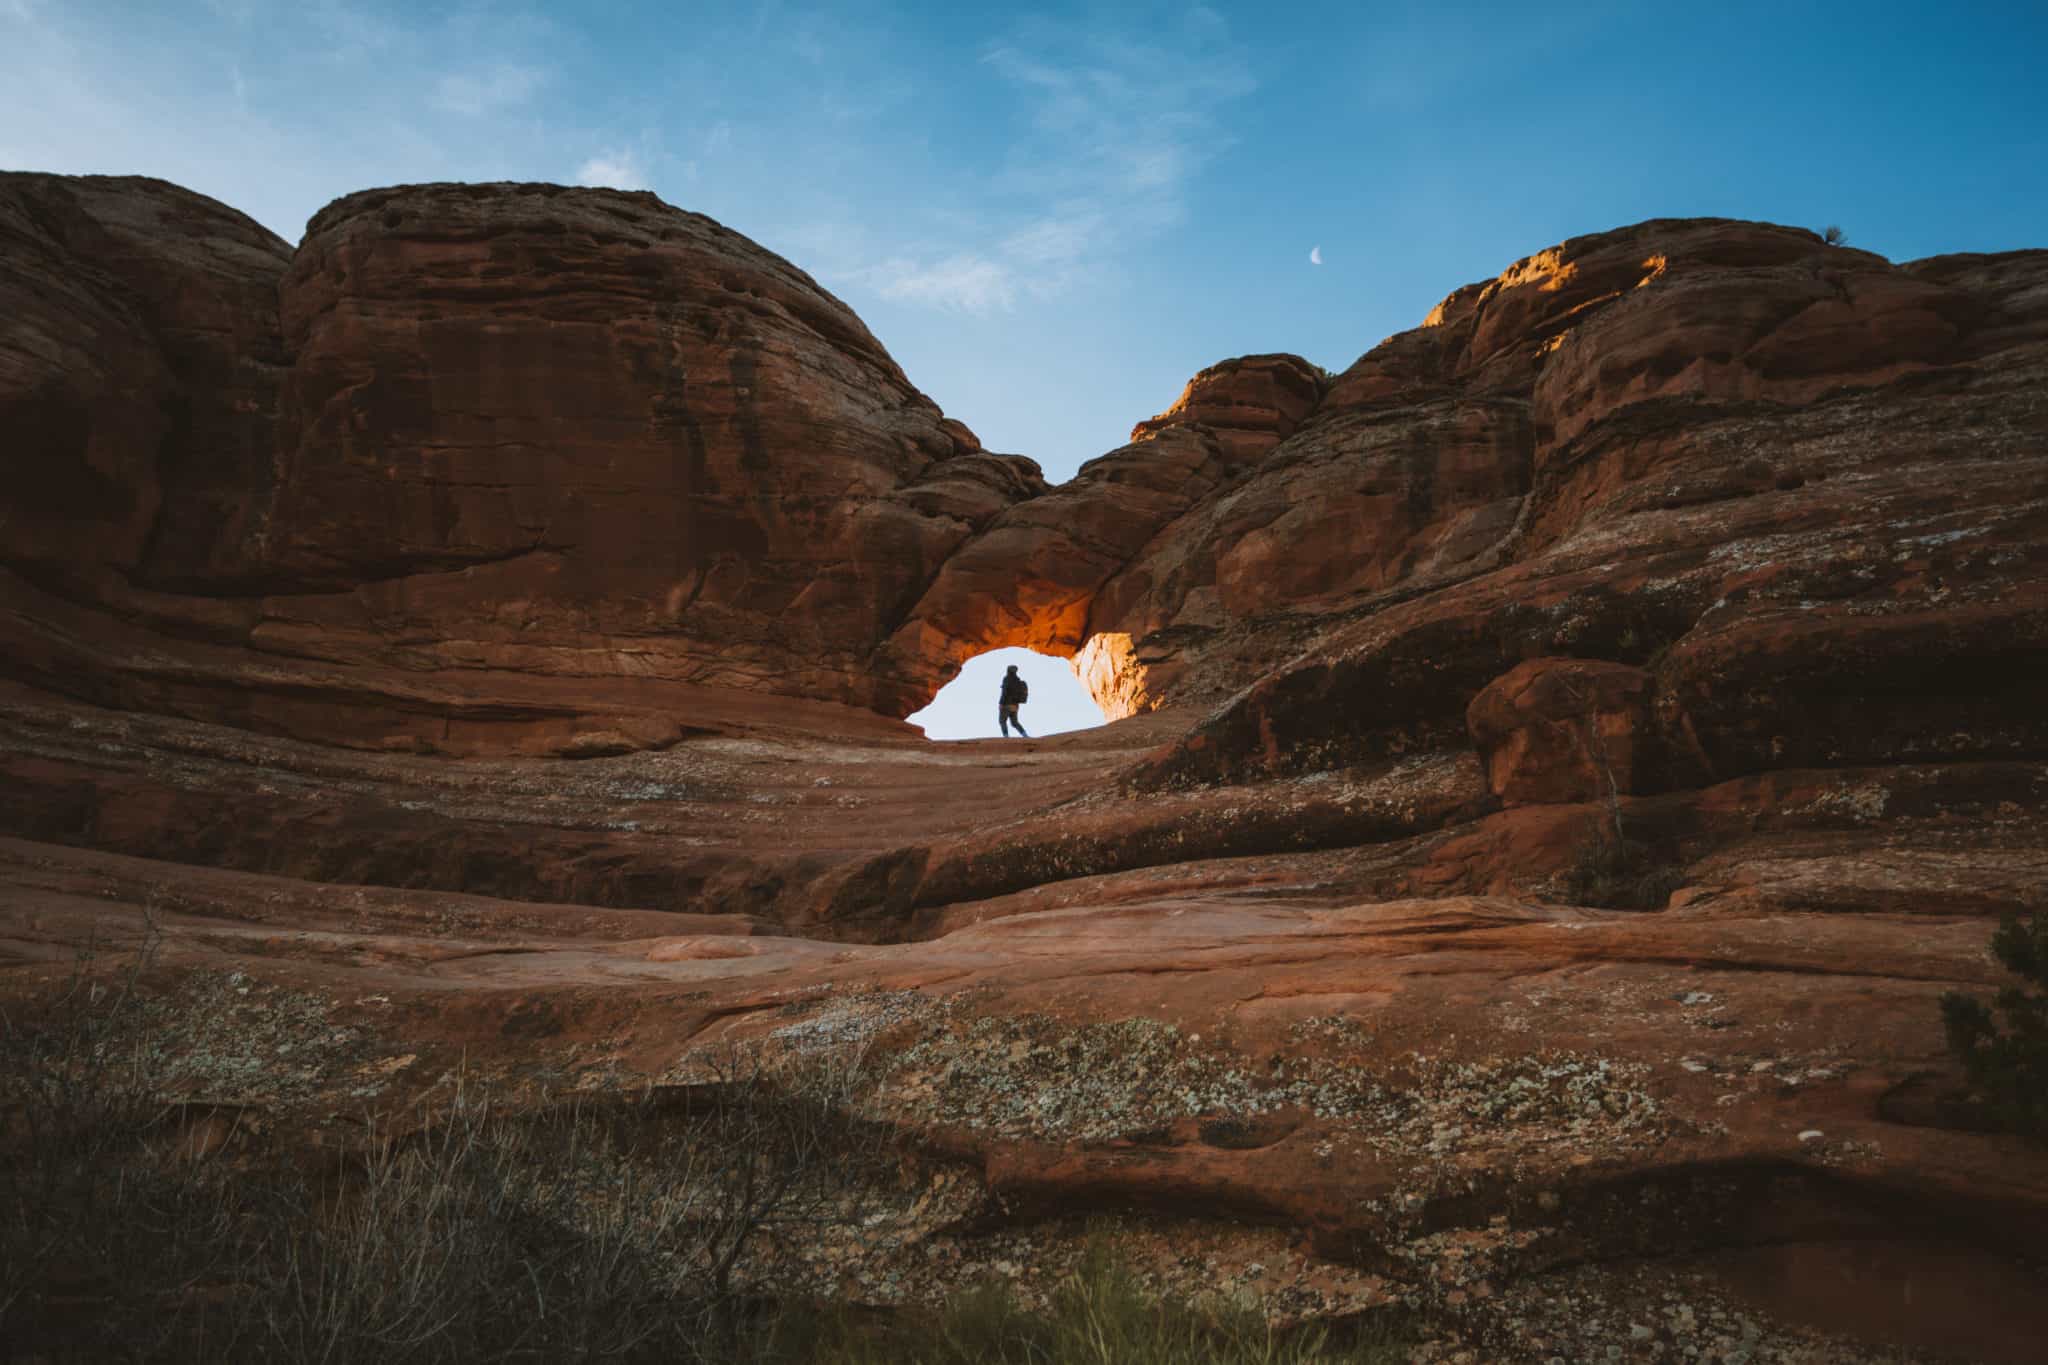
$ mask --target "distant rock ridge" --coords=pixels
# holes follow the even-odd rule
[[[666,742],[681,724],[659,687],[760,690],[905,714],[977,652],[1013,643],[1068,656],[1109,715],[1235,698],[1159,781],[1389,750],[1436,726],[1455,732],[1478,691],[1528,657],[1580,656],[1649,669],[1660,752],[1718,772],[1758,762],[1775,741],[1727,712],[1726,686],[1781,667],[1789,602],[1818,655],[1843,648],[1861,662],[1824,686],[1854,689],[1924,655],[1917,630],[1966,628],[1987,669],[2035,660],[2043,535],[2027,510],[2041,479],[2048,252],[1942,257],[1899,267],[1795,229],[1726,220],[1658,220],[1570,240],[1467,287],[1333,377],[1290,355],[1245,356],[1202,370],[1172,406],[1057,488],[1026,458],[994,454],[916,389],[854,314],[797,268],[718,224],[647,195],[543,185],[423,185],[364,191],[323,208],[296,252],[233,210],[158,180],[9,174],[0,182],[0,424],[24,476],[0,493],[7,675],[115,708],[160,711],[351,745],[490,750]],[[1916,736],[1988,705],[1957,700],[1902,724]],[[1326,700],[1275,722],[1264,698],[1304,686]],[[2021,721],[1998,753],[2037,742]]]

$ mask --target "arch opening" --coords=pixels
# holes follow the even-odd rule
[[[1019,718],[1032,738],[1098,727],[1107,719],[1068,660],[1019,647],[1002,647],[970,657],[924,708],[905,717],[908,723],[922,727],[929,740],[981,739],[999,737],[997,710],[1000,683],[1009,665],[1016,665],[1030,688],[1029,700],[1020,708]]]

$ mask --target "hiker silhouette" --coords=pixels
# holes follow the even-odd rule
[[[1029,737],[1018,717],[1018,707],[1028,700],[1028,685],[1018,672],[1017,665],[1009,665],[1001,684],[998,712],[999,727],[1004,738],[1009,736],[1010,727],[1014,726],[1020,737]]]

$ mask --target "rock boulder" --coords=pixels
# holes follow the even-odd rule
[[[1486,764],[1491,791],[1507,805],[1603,801],[1635,792],[1651,739],[1651,675],[1630,665],[1574,659],[1529,659],[1483,688],[1468,705],[1467,721],[1474,742]]]

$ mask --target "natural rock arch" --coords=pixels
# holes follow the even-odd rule
[[[1160,532],[1230,480],[1252,469],[1301,424],[1322,394],[1322,380],[1310,364],[1292,355],[1260,355],[1224,362],[1196,374],[1171,409],[1136,426],[1130,443],[1085,464],[1073,479],[1006,508],[948,559],[901,625],[877,652],[878,672],[903,676],[910,687],[926,687],[925,701],[966,660],[994,648],[1017,646],[1071,660],[1105,715],[1113,720],[1156,705],[1159,695],[1146,687],[1118,615],[1097,612],[1102,588],[1131,565]]]

